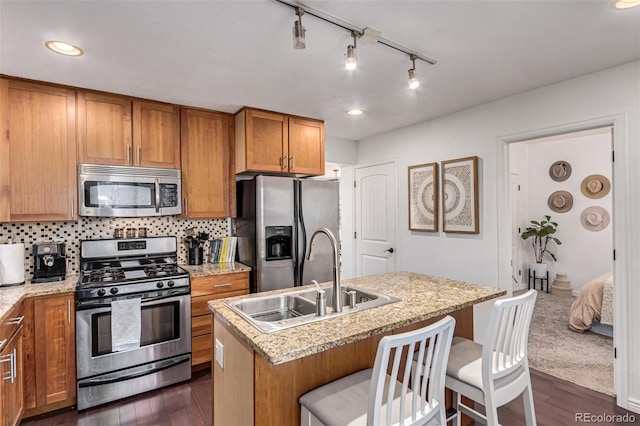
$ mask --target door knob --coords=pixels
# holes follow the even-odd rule
[[[394,249],[392,248],[388,248],[390,249],[385,250],[385,252],[394,253]]]

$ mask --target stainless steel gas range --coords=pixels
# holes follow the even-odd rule
[[[191,375],[191,318],[189,273],[177,265],[177,244],[175,236],[150,238],[95,240],[81,241],[81,276],[77,291],[76,330],[77,374],[77,406],[80,410],[189,379]]]

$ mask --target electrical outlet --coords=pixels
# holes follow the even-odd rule
[[[221,369],[224,369],[224,351],[223,344],[217,339],[215,339],[215,359]]]

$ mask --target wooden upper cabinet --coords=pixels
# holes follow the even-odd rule
[[[230,118],[227,114],[189,109],[181,109],[181,144],[183,211],[183,216],[190,218],[217,218],[230,216],[230,199],[235,197],[235,180],[231,182],[230,164],[231,160],[230,123]]]
[[[320,121],[290,116],[282,114],[246,108],[236,114],[236,173],[257,172],[310,175],[319,175],[324,174],[324,123]]]
[[[76,95],[74,91],[61,88],[4,79],[0,80],[0,221],[48,221],[76,219],[77,188],[76,183]]]
[[[289,120],[289,172],[295,174],[318,175],[323,175],[325,167],[325,160],[324,124],[322,121],[290,117]]]
[[[180,115],[179,108],[175,106],[161,103],[151,102],[133,101],[133,166],[171,168],[180,168]]]
[[[131,119],[132,105],[131,100],[123,97],[111,96],[90,93],[78,92],[78,159],[80,163],[115,165],[132,165],[133,152]]]
[[[236,171],[278,172],[286,171],[286,158],[288,147],[288,119],[286,115],[249,109],[244,109],[236,115]]]

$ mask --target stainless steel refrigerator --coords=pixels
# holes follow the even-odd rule
[[[309,284],[313,279],[321,283],[332,280],[333,256],[329,239],[322,236],[316,238],[313,261],[307,261],[305,257],[309,249],[309,240],[316,229],[323,227],[329,228],[339,242],[339,181],[328,181],[259,175],[251,179],[237,182],[237,212],[238,260],[252,267],[251,280],[251,292],[258,292]]]

